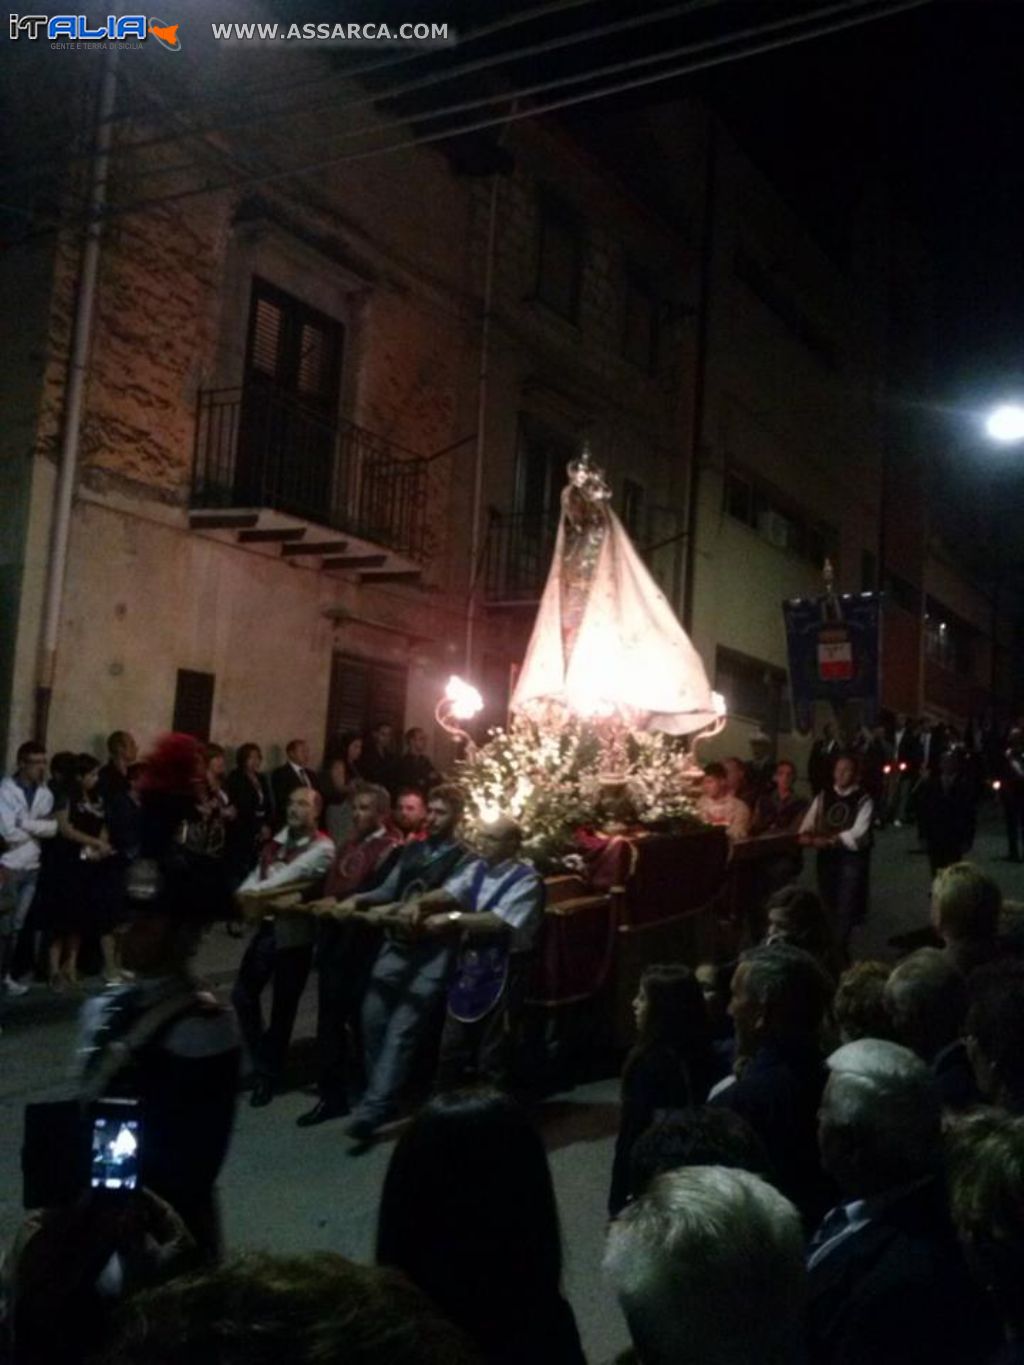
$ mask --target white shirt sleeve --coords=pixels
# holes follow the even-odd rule
[[[740,840],[748,837],[751,818],[751,811],[744,801],[736,797],[734,811],[728,827],[728,835],[731,840]]]
[[[443,889],[454,899],[465,905],[471,890],[475,872],[482,860],[478,857],[471,857],[460,864],[444,884]]]
[[[241,887],[240,891],[270,892],[293,883],[326,876],[334,856],[335,848],[333,841],[327,838],[317,838],[291,862],[273,864],[266,876],[261,878],[257,869],[250,873]]]
[[[812,833],[816,831],[821,810],[822,796],[820,792],[813,800],[802,819],[798,830],[799,834]]]
[[[0,788],[0,838],[10,847],[28,842],[31,836],[24,828],[26,816],[23,798],[19,790],[13,782],[4,781]]]
[[[527,951],[532,947],[542,921],[545,893],[542,879],[537,874],[521,878],[492,908],[495,914],[505,922],[511,930],[510,941],[511,951],[515,953]]]
[[[869,840],[873,821],[873,800],[866,795],[860,799],[854,824],[850,829],[842,832],[838,836],[841,844],[848,849],[855,852],[860,851],[866,846]]]

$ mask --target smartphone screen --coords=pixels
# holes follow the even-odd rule
[[[141,1125],[136,1105],[131,1101],[106,1100],[98,1102],[93,1111],[91,1157],[91,1187],[96,1190],[119,1191],[133,1191],[138,1187],[141,1132]]]

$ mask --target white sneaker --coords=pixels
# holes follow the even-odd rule
[[[18,982],[12,976],[8,975],[4,977],[3,984],[8,994],[15,996],[21,996],[29,992],[30,988],[29,985]]]

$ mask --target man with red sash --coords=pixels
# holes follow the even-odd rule
[[[259,863],[238,889],[237,896],[245,912],[264,916],[242,959],[231,999],[254,1067],[255,1079],[250,1102],[256,1108],[270,1103],[284,1064],[300,999],[308,978],[312,960],[315,924],[308,914],[288,913],[283,904],[297,901],[302,890],[319,889],[335,854],[334,842],[317,828],[322,799],[312,787],[296,787],[288,799],[286,827],[263,847]],[[260,998],[268,983],[272,983],[273,999],[269,1026],[265,1028]]]
[[[485,826],[478,837],[483,856],[460,868],[441,891],[425,896],[420,903],[421,927],[425,935],[459,942],[459,953],[448,989],[448,1005],[438,1062],[437,1087],[444,1090],[459,1086],[471,1075],[499,1086],[507,1083],[515,1030],[521,1010],[526,981],[526,965],[542,921],[545,894],[543,881],[532,865],[518,858],[523,834],[516,821],[503,816]]]
[[[350,1033],[358,1039],[360,1013],[369,975],[380,946],[380,929],[367,914],[352,914],[349,907],[352,894],[376,886],[394,850],[402,844],[402,837],[391,824],[391,799],[385,787],[369,783],[357,783],[352,794],[354,829],[352,838],[340,847],[326,880],[324,899],[310,903],[307,908],[322,919],[317,957],[318,982],[317,1052],[319,1101],[296,1120],[298,1127],[309,1127],[349,1113]]]

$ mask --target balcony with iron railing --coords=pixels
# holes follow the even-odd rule
[[[353,567],[394,572],[390,556],[400,557],[407,577],[424,557],[427,526],[427,460],[345,419],[327,417],[271,386],[252,384],[241,387],[202,391],[199,396],[191,503],[193,526],[239,528],[244,539],[282,542],[282,553],[305,554],[318,544],[342,566],[346,552]],[[350,541],[324,540],[324,533],[340,533]],[[312,527],[314,541],[297,545]]]

